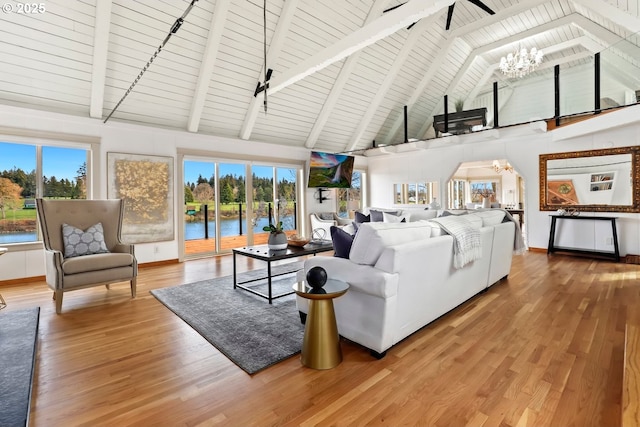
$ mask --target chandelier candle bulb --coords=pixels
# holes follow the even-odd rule
[[[529,51],[525,48],[521,48],[512,53],[509,53],[506,57],[502,57],[499,66],[500,70],[508,77],[513,78],[517,77],[521,78],[530,73],[536,70],[542,61],[543,57],[543,52],[534,47]]]

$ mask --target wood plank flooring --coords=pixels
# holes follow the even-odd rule
[[[56,314],[51,292],[43,282],[0,287],[10,310],[41,305],[39,340],[30,423],[31,427],[82,426],[296,426],[326,425],[347,426],[373,425],[394,426],[620,426],[621,419],[625,324],[640,324],[640,267],[636,265],[530,252],[515,258],[510,276],[392,348],[382,360],[374,360],[364,348],[342,340],[344,362],[333,370],[318,371],[302,367],[296,356],[250,377],[149,294],[149,290],[231,274],[231,256],[202,259],[140,270],[137,299],[130,299],[127,283],[66,293],[61,316]],[[252,269],[264,266],[258,261],[243,259],[241,269]]]

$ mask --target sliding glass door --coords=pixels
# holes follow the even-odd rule
[[[195,257],[229,251],[233,248],[254,244],[266,244],[269,234],[262,229],[277,218],[283,222],[283,227],[288,234],[295,234],[297,226],[297,184],[298,168],[280,167],[269,165],[255,165],[244,163],[220,162],[194,159],[184,161],[184,225],[185,257]],[[247,180],[247,173],[251,173],[251,179]]]

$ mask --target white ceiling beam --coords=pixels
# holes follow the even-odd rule
[[[274,64],[279,58],[286,40],[286,36],[288,32],[294,15],[298,5],[298,0],[286,0],[280,15],[272,38],[270,42],[267,56]],[[259,109],[263,104],[264,92],[262,96],[254,96],[251,100],[244,119],[239,136],[241,139],[248,140],[256,123]],[[265,76],[265,67],[263,65],[259,74],[258,81]],[[273,93],[270,83],[267,96]]]
[[[519,1],[516,5],[500,10],[493,15],[488,15],[471,23],[465,25],[450,31],[447,38],[453,39],[470,33],[481,29],[485,27],[496,23],[532,9],[540,5],[548,2],[550,0],[530,0],[528,1]]]
[[[349,79],[359,59],[361,51],[358,51],[346,59],[318,116],[304,145],[308,148],[313,148],[317,141],[321,132],[343,91],[344,86]],[[387,1],[377,1],[372,5],[363,25],[367,25],[383,13]]]
[[[107,62],[111,12],[112,4],[112,0],[97,1],[96,8],[94,35],[92,72],[90,109],[89,113],[91,118],[102,118],[106,77],[106,72]]]
[[[436,13],[452,4],[455,0],[410,0],[402,6],[384,14],[376,20],[348,35],[337,42],[305,60],[272,80],[269,93],[273,94],[326,67],[351,55],[356,52],[385,38],[401,29]]]
[[[583,6],[591,11],[616,24],[621,26],[631,32],[634,33],[640,32],[640,19],[606,2],[599,0],[574,0],[574,3]]]
[[[203,58],[199,71],[187,125],[187,130],[191,132],[196,132],[198,131],[211,79],[220,45],[228,11],[230,0],[216,0],[214,11],[211,21]]]
[[[409,99],[404,105],[412,106],[417,102],[424,92],[434,76],[439,70],[437,64],[441,64],[449,53],[453,40],[454,39],[452,39],[445,41],[442,47],[439,51],[434,59],[430,64],[426,72]],[[403,122],[403,117],[399,116],[396,120],[388,133],[384,143],[388,145],[399,130]]]
[[[431,17],[428,19],[423,19],[419,21],[412,27],[406,40],[395,58],[392,66],[387,72],[383,81],[376,91],[375,95],[370,101],[368,108],[364,115],[360,118],[358,126],[351,138],[344,151],[349,151],[353,150],[362,137],[386,95],[389,89],[397,78],[397,74],[401,71],[406,61],[419,40],[426,29],[433,24],[435,18]]]

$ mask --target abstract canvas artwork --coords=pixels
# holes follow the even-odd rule
[[[108,197],[125,199],[125,210],[122,231],[122,240],[127,243],[141,243],[174,240],[173,193],[173,158],[169,157],[128,154],[111,152],[107,154],[108,172]]]

